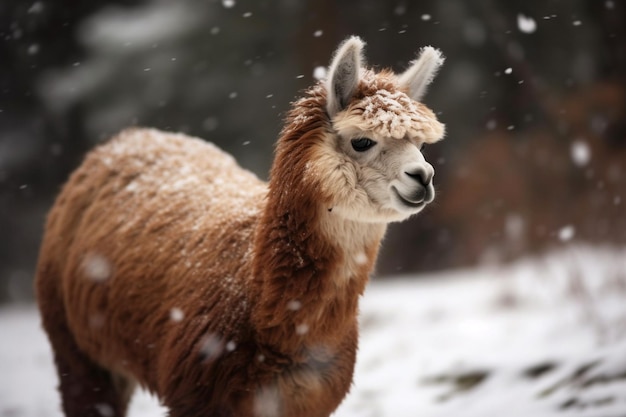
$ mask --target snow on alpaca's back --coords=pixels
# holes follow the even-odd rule
[[[234,158],[209,142],[181,134],[167,133],[154,129],[129,129],[112,139],[103,158],[99,159],[96,151],[94,162],[102,160],[107,167],[113,169],[120,164],[126,164],[137,168],[136,172],[129,172],[129,178],[119,178],[120,181],[130,180],[125,186],[125,191],[138,194],[138,202],[154,196],[155,189],[162,197],[172,197],[182,194],[189,204],[189,209],[198,213],[219,209],[213,214],[231,219],[240,215],[249,215],[257,213],[268,187],[253,174],[239,167]]]
[[[103,180],[100,184],[89,183],[89,188],[98,189],[98,199],[109,193],[116,198],[110,198],[112,217],[106,219],[123,240],[128,238],[138,244],[126,246],[124,257],[130,257],[129,265],[114,265],[118,271],[144,261],[147,253],[161,253],[178,275],[188,280],[209,276],[219,266],[215,262],[217,246],[207,243],[215,240],[224,242],[228,240],[228,231],[234,228],[239,235],[245,235],[246,239],[237,239],[233,247],[225,248],[221,251],[221,262],[243,253],[248,261],[252,255],[253,228],[241,226],[256,224],[266,197],[267,185],[250,172],[239,167],[234,158],[209,142],[179,134],[167,133],[152,129],[128,129],[98,148],[87,157],[85,175]],[[225,310],[230,316],[221,318],[225,327],[230,323],[237,323],[246,312],[248,303],[245,283],[233,276],[235,271],[224,271],[217,283],[226,295],[223,301],[238,307]],[[180,311],[184,317],[189,315],[185,305],[172,305],[173,317]],[[143,241],[152,241],[156,250],[147,252]],[[106,260],[111,255],[99,253],[100,248],[93,253]],[[172,242],[169,229],[174,229],[177,239]],[[89,213],[85,213],[85,223],[90,222]],[[215,284],[205,280],[204,286]]]

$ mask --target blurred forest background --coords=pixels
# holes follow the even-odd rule
[[[422,45],[441,48],[448,60],[425,100],[447,126],[447,140],[427,148],[427,158],[435,167],[438,198],[422,215],[390,228],[378,265],[378,276],[503,262],[578,241],[602,245],[626,244],[626,14],[621,0],[423,0],[419,1],[247,0],[193,0],[43,1],[1,0],[0,17],[0,302],[31,299],[32,278],[45,215],[60,187],[88,149],[128,125],[152,126],[201,136],[235,155],[242,165],[266,179],[284,113],[298,92],[315,82],[316,67],[326,66],[337,43],[354,33],[367,41],[366,57],[374,66],[403,70]]]

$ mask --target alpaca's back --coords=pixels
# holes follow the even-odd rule
[[[40,256],[37,280],[37,290],[46,330],[64,325],[79,349],[100,364],[121,374],[133,374],[155,391],[163,374],[186,367],[176,357],[177,345],[189,347],[213,332],[238,338],[245,331],[249,293],[243,282],[251,277],[248,264],[242,261],[251,251],[255,224],[265,200],[266,186],[252,174],[239,168],[231,157],[213,146],[196,139],[150,130],[135,129],[127,131],[90,153],[65,186],[50,213]],[[162,355],[167,349],[169,357]]]

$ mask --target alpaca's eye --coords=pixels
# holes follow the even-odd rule
[[[368,138],[359,138],[357,139],[353,139],[351,140],[351,144],[354,150],[358,152],[362,152],[366,151],[376,145],[376,142]]]

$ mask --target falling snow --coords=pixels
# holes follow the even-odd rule
[[[44,5],[42,2],[38,1],[36,3],[35,1],[29,9],[28,8],[28,13],[31,14],[36,14],[40,13],[44,11]]]
[[[355,255],[354,260],[357,265],[362,265],[366,264],[368,259],[367,258],[366,254],[362,252],[360,252]]]
[[[184,315],[183,311],[179,308],[175,308],[177,307],[170,309],[170,319],[175,322],[180,322],[184,319]]]
[[[563,242],[572,240],[575,234],[575,230],[574,226],[570,225],[569,225],[562,227],[558,232],[558,238]]]
[[[302,335],[306,334],[309,330],[309,325],[305,323],[301,323],[303,324],[298,324],[296,327],[296,332],[298,335]]]
[[[327,71],[326,67],[322,66],[318,66],[314,68],[313,73],[313,77],[318,80],[322,80],[325,79]]]
[[[88,253],[85,257],[83,264],[83,270],[86,277],[91,280],[97,282],[101,282],[105,281],[111,277],[112,271],[112,266],[108,259],[102,255],[97,253]]]
[[[223,7],[227,8],[231,8],[235,6],[236,3],[235,0],[222,0],[222,3]]]
[[[519,241],[523,238],[526,225],[523,217],[516,213],[510,213],[505,220],[505,232],[507,237],[512,241]]]
[[[216,130],[219,125],[219,120],[215,117],[208,117],[202,122],[202,126],[204,130],[208,131],[212,131]]]
[[[224,344],[222,338],[215,334],[207,334],[203,339],[200,347],[200,351],[203,355],[205,361],[211,361],[218,358],[222,353],[224,349]]]
[[[406,5],[403,3],[399,3],[394,9],[394,14],[401,16],[405,14],[407,10]]]
[[[27,53],[30,55],[36,55],[39,51],[40,48],[38,44],[35,43],[35,44],[30,45],[27,50]]]
[[[533,18],[524,15],[520,13],[520,14],[517,15],[517,25],[519,30],[524,33],[533,33],[535,32],[537,27],[536,22]]]
[[[572,160],[576,166],[582,167],[588,164],[591,158],[591,152],[589,147],[587,143],[582,140],[577,140],[572,143],[570,150]]]

